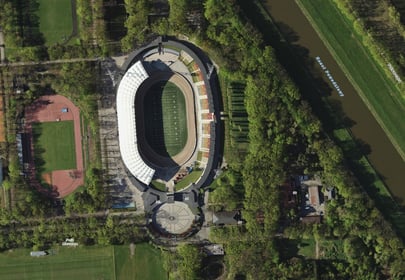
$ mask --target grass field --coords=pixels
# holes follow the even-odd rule
[[[144,243],[140,244],[135,244],[135,255],[131,259],[130,253],[129,246],[115,246],[115,262],[116,268],[115,268],[117,280],[128,280],[132,279],[141,280],[154,280],[156,279],[163,280],[167,279],[166,273],[163,267],[162,259],[160,255],[160,251],[148,244]]]
[[[72,15],[71,0],[38,0],[39,5],[39,9],[38,14],[40,22],[40,32],[44,35],[45,39],[47,45],[52,45],[56,43],[60,42],[64,40],[71,35],[73,30],[72,19]]]
[[[5,252],[0,254],[0,279],[15,280],[35,280],[56,279],[60,280],[69,279],[85,279],[89,280],[96,279],[114,279],[113,251],[111,247],[98,247],[70,248],[60,247],[54,250],[54,254],[43,257],[30,257],[30,250],[24,249],[17,249],[10,252]]]
[[[145,122],[145,130],[146,138],[151,147],[159,154],[163,156],[173,156],[179,153],[185,145],[187,140],[187,125],[185,99],[180,89],[174,84],[170,82],[160,82],[151,87],[144,100]]]
[[[58,170],[75,169],[76,167],[75,140],[74,142],[74,125],[73,121],[63,121],[61,122],[53,122],[33,123],[34,149],[36,164],[41,167],[41,171],[44,173]]]
[[[121,280],[144,280],[167,279],[166,274],[164,270],[159,251],[148,244],[145,243],[141,244],[137,244],[135,250],[135,256],[131,258],[129,245],[115,246],[99,246],[72,248],[58,247],[49,251],[50,255],[42,257],[31,257],[29,249],[18,249],[11,251],[0,253],[0,279],[15,280],[46,280],[51,279],[66,280],[76,279],[97,280],[101,279],[110,280],[114,279]]]
[[[306,15],[337,61],[383,128],[404,159],[405,157],[405,122],[397,121],[403,118],[404,114],[405,103],[398,88],[396,86],[391,78],[387,77],[381,66],[376,63],[367,49],[363,47],[360,36],[354,33],[351,23],[340,13],[331,1],[318,0],[306,1],[297,1],[297,2]]]
[[[192,183],[196,182],[201,176],[203,172],[202,170],[194,170],[194,171],[187,175],[179,182],[175,185],[176,192],[186,187]]]

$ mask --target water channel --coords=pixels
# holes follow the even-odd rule
[[[291,43],[304,51],[304,55],[308,57],[316,63],[316,57],[320,57],[323,64],[333,76],[333,79],[345,96],[339,96],[338,90],[332,84],[319,65],[315,67],[311,63],[311,68],[315,70],[314,76],[322,77],[324,81],[328,83],[332,93],[329,98],[332,103],[338,104],[345,116],[351,120],[351,124],[350,129],[355,137],[363,141],[370,147],[368,158],[392,193],[401,204],[405,204],[405,163],[396,150],[385,133],[366,106],[315,31],[294,0],[267,0],[265,6],[283,34],[290,38]]]

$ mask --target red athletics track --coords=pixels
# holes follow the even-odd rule
[[[79,109],[66,97],[59,95],[48,95],[38,98],[33,104],[26,108],[25,115],[27,133],[30,133],[31,141],[31,150],[34,154],[33,148],[32,133],[32,128],[31,124],[35,122],[65,121],[70,120],[74,120],[75,151],[76,155],[76,170],[61,170],[53,171],[51,175],[51,184],[54,190],[54,196],[59,197],[64,197],[73,192],[78,187],[84,183],[84,172],[82,146],[81,140],[80,117]],[[36,169],[33,162],[34,156],[32,153],[31,165],[32,169]],[[68,112],[62,114],[62,108],[68,108]],[[36,171],[32,170],[31,173]]]

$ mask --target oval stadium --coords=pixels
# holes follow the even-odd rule
[[[116,105],[120,152],[127,171],[144,190],[151,187],[157,190],[173,193],[191,186],[202,185],[209,176],[212,170],[215,151],[216,128],[215,113],[209,77],[209,69],[190,47],[181,42],[168,40],[163,42],[160,38],[147,46],[137,50],[130,54],[122,67],[122,77],[117,90]]]
[[[149,219],[152,231],[164,236],[188,236],[200,226],[203,219],[198,210],[201,205],[200,188],[207,186],[215,175],[214,169],[218,166],[219,158],[217,133],[220,122],[216,121],[216,110],[218,103],[213,97],[210,78],[214,68],[205,56],[203,61],[196,53],[200,51],[188,43],[160,38],[130,54],[121,68],[122,77],[117,89],[116,104],[119,146],[121,155],[128,177],[132,184],[141,191],[144,209]]]

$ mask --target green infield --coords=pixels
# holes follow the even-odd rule
[[[145,124],[145,132],[146,138],[150,146],[159,154],[163,156],[173,156],[181,152],[185,145],[187,140],[187,125],[185,99],[183,94],[179,88],[174,84],[166,81],[162,81],[157,83],[151,87],[144,100]]]
[[[134,256],[131,256],[131,251],[128,245],[124,246],[115,246],[115,263],[116,279],[119,280],[131,280],[129,279],[144,280],[167,279],[167,275],[163,267],[162,258],[159,250],[146,243],[134,245]]]
[[[35,163],[40,169],[42,173],[50,172],[56,170],[61,170],[76,169],[76,155],[75,150],[74,127],[74,121],[61,121],[59,122],[52,122],[34,123],[32,124],[34,143]]]
[[[15,280],[36,280],[57,279],[61,280],[80,279],[85,279],[89,280],[96,279],[114,279],[114,260],[112,247],[92,247],[74,248],[58,247],[57,249],[49,250],[49,255],[41,257],[31,257],[29,249],[17,249],[6,252],[0,254],[0,279]]]
[[[59,42],[66,40],[72,33],[73,29],[71,0],[38,0],[39,5],[39,9],[38,13],[40,24],[40,32],[44,35],[45,39],[47,45],[52,45]]]
[[[399,152],[405,159],[405,122],[397,121],[403,119],[405,103],[398,88],[394,83],[392,79],[387,76],[381,66],[375,62],[368,50],[362,45],[360,36],[355,33],[349,20],[337,10],[332,1],[317,0],[305,1],[297,1],[297,2],[326,45],[333,55],[364,101],[368,106]]]

